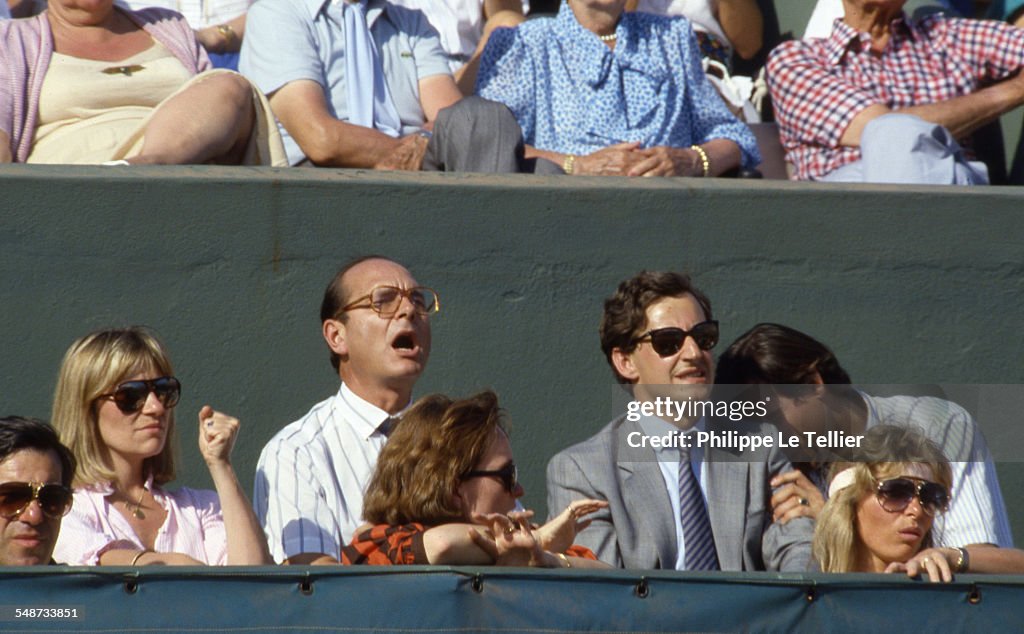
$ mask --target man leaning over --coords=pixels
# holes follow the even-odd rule
[[[681,418],[678,422],[648,415],[632,421],[626,415],[615,419],[594,436],[557,454],[548,464],[548,510],[555,515],[575,499],[590,498],[608,500],[609,508],[596,514],[592,525],[579,534],[576,541],[592,549],[602,561],[625,568],[665,568],[683,570],[808,570],[813,523],[804,517],[782,525],[772,522],[770,478],[792,467],[776,448],[757,461],[734,460],[721,449],[701,448],[692,433],[708,429],[706,419]],[[714,378],[714,363],[711,351],[718,341],[718,324],[712,317],[710,302],[683,273],[644,271],[620,284],[615,294],[606,301],[600,329],[602,349],[618,381],[628,386],[634,400],[653,403],[668,394],[669,398],[706,393]],[[658,447],[628,448],[628,438],[680,435],[690,438],[690,448]]]

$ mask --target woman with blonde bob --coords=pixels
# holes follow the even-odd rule
[[[932,529],[934,518],[947,510],[952,480],[950,464],[939,448],[916,429],[883,425],[867,430],[856,462],[838,462],[833,465],[828,500],[818,517],[813,544],[813,554],[824,572],[904,572],[912,578],[925,573],[931,581],[951,581],[954,573],[1011,573],[1024,571],[1024,551],[1000,548],[989,544],[975,544],[958,547],[933,548]]]
[[[55,552],[60,560],[75,565],[134,565],[272,564],[263,534],[228,459],[240,426],[238,421],[205,405],[199,412],[199,446],[217,492],[182,488],[170,493],[162,487],[175,478],[174,411],[182,389],[164,348],[153,332],[142,327],[97,331],[74,342],[63,357],[55,393],[52,417],[55,428],[77,459],[73,510],[64,520]]]
[[[489,390],[458,401],[439,394],[422,397],[400,419],[382,450],[364,500],[363,513],[368,524],[358,529],[352,543],[342,548],[341,559],[344,564],[443,564],[560,567],[605,567],[588,549],[571,544],[577,532],[590,524],[583,517],[608,505],[604,501],[578,500],[545,526],[535,527],[529,523],[533,511],[517,511],[516,499],[523,495],[497,396]]]

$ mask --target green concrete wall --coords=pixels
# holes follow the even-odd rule
[[[603,300],[621,280],[644,268],[686,268],[712,299],[726,343],[758,321],[780,321],[828,341],[858,383],[1022,383],[1024,189],[845,186],[722,180],[645,180],[385,173],[333,170],[192,167],[128,168],[0,166],[3,212],[0,216],[0,390],[3,412],[48,417],[57,368],[63,352],[76,337],[99,327],[140,323],[154,327],[166,339],[185,389],[178,410],[183,484],[210,486],[196,448],[195,415],[204,402],[235,414],[244,422],[234,461],[248,489],[260,448],[279,429],[338,388],[319,330],[318,307],[324,286],[341,263],[358,254],[381,252],[407,263],[420,282],[439,289],[443,309],[433,320],[434,353],[418,390],[465,394],[487,386],[498,390],[513,422],[513,442],[531,508],[545,509],[544,466],[554,452],[595,432],[610,416],[613,385],[595,334]],[[1017,534],[1024,535],[1021,464],[999,465]]]

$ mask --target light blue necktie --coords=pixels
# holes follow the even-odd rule
[[[342,2],[345,43],[347,96],[350,123],[376,129],[392,137],[400,137],[401,121],[387,87],[379,58],[366,21],[366,0],[356,3]]]
[[[680,447],[679,481],[680,518],[685,547],[684,564],[686,570],[695,571],[720,569],[712,531],[705,502],[698,482],[691,466],[688,447]]]

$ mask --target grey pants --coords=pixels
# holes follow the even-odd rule
[[[988,169],[982,162],[966,160],[962,149],[946,128],[908,114],[892,113],[878,117],[867,124],[861,136],[861,160],[834,170],[820,180],[828,182],[846,182],[967,185],[988,184]]]
[[[524,159],[524,147],[521,129],[510,110],[502,104],[471,95],[440,111],[423,161],[422,170],[429,171],[506,173],[534,172],[539,173],[562,173],[558,167],[547,161],[531,161]]]

